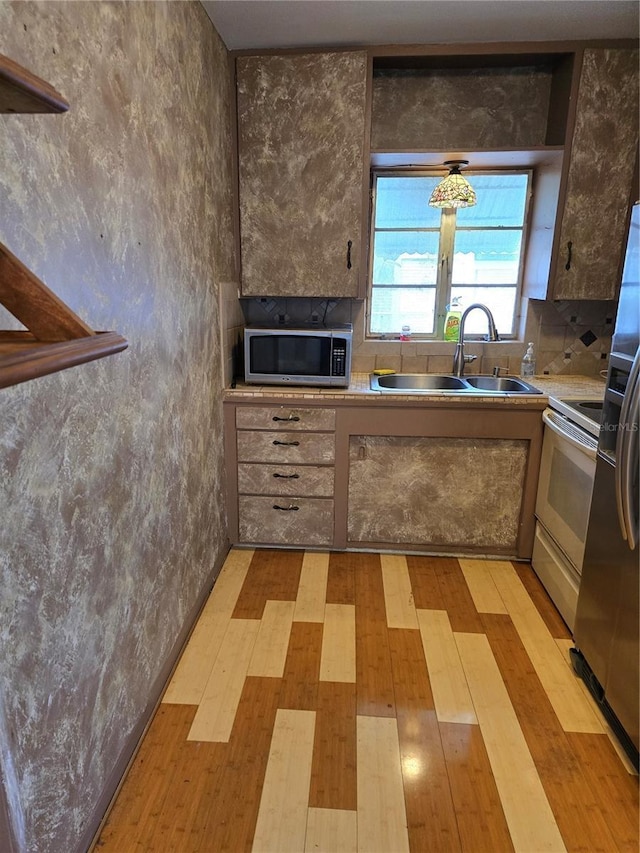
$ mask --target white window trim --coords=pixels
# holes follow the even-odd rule
[[[455,231],[455,219],[448,210],[442,210],[439,247],[440,259],[436,283],[435,328],[433,333],[412,333],[412,339],[428,342],[443,342],[446,305],[450,302],[453,250]],[[423,177],[445,176],[447,171],[418,168],[395,167],[378,167],[371,170],[371,195],[369,241],[369,263],[365,317],[365,340],[373,341],[398,340],[398,334],[382,334],[370,332],[375,226],[376,185],[378,177],[408,176]],[[465,170],[465,175],[471,178],[475,175],[500,174],[527,174],[527,184],[522,231],[522,247],[520,255],[512,327],[509,332],[499,331],[501,340],[510,341],[517,340],[523,284],[523,277],[529,237],[529,225],[532,197],[533,169],[529,167]],[[465,334],[466,340],[483,340],[483,334]],[[443,269],[446,265],[444,285],[442,281]],[[499,228],[486,228],[482,230],[504,230]]]

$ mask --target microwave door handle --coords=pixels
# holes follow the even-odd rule
[[[640,370],[640,348],[638,348],[629,375],[626,390],[621,409],[616,440],[615,459],[615,494],[618,517],[622,535],[632,550],[636,546],[629,541],[630,533],[633,541],[633,532],[629,528],[629,524],[633,502],[631,493],[633,472],[631,468],[633,463],[633,455],[630,451],[633,434],[633,425],[629,423],[629,414],[636,395]]]
[[[621,474],[621,491],[623,518],[627,535],[627,542],[630,549],[634,550],[638,542],[638,522],[634,497],[634,474],[638,465],[638,413],[640,406],[640,348],[634,362],[635,373],[633,384],[627,393],[629,398],[629,404],[626,411],[626,419],[620,430],[625,434],[623,464]]]

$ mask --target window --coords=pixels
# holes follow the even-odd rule
[[[446,305],[459,297],[462,310],[475,302],[486,304],[493,314],[501,337],[513,336],[525,243],[525,226],[531,176],[530,171],[465,172],[477,194],[478,202],[474,207],[452,210],[440,210],[427,205],[432,191],[443,176],[394,170],[374,173],[373,197],[371,282],[368,327],[369,335],[399,335],[403,325],[409,325],[413,336],[442,338]],[[465,333],[486,335],[486,319],[481,312],[471,312],[465,326]]]

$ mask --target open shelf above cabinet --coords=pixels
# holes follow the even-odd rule
[[[87,325],[5,246],[0,242],[0,304],[24,326],[23,330],[0,330],[0,389],[122,351],[128,346],[127,340],[116,332],[96,332]],[[53,87],[5,56],[0,55],[0,113],[59,113],[67,111],[70,105]]]

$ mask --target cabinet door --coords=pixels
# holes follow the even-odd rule
[[[556,254],[555,277],[550,295],[553,299],[614,299],[617,291],[638,143],[638,51],[625,49],[585,49],[580,80],[575,128],[572,142],[566,194]]]
[[[486,550],[498,553],[516,554],[529,441],[519,439],[487,439],[428,437],[363,436],[350,437],[349,462],[348,540],[352,543],[391,543]]]
[[[242,287],[243,296],[357,296],[363,234],[364,164],[365,124],[368,62],[365,51],[302,55],[247,56],[236,59]]]

